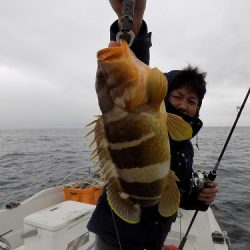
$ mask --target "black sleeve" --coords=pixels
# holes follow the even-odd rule
[[[197,190],[192,187],[192,183],[191,181],[193,173],[193,159],[194,153],[192,144],[190,140],[177,142],[170,139],[171,157],[171,170],[173,170],[179,179],[177,183],[181,194],[181,198],[180,207],[187,210],[194,210],[199,209],[197,210],[204,211],[209,207],[197,199]]]
[[[148,65],[150,60],[150,56],[149,49],[152,45],[151,40],[151,32],[148,32],[147,27],[147,25],[145,21],[143,21],[139,34],[136,37],[131,47],[132,51],[134,52],[138,59]],[[119,32],[118,27],[118,21],[116,21],[111,25],[110,30],[110,40],[112,41],[116,41],[116,34]]]
[[[194,210],[198,209],[200,211],[205,211],[207,210],[209,206],[205,204],[197,199],[197,191],[193,190],[192,191],[190,194],[183,194],[181,199],[180,206],[182,208],[188,210]]]

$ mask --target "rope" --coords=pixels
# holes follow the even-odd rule
[[[67,175],[60,181],[56,184],[56,187],[60,185],[74,173],[79,169],[83,167],[76,167],[74,170]],[[95,184],[102,185],[102,181],[97,179],[98,178],[91,178],[90,180],[86,181],[86,183],[91,185],[93,184],[92,181],[94,181],[97,183]],[[99,171],[98,169],[97,171],[93,172],[88,172],[90,173],[83,177],[85,178],[82,179],[85,179],[92,175],[97,175]],[[91,182],[87,182],[89,181],[91,180]]]
[[[60,185],[68,178],[77,170],[81,167],[76,167],[72,172],[67,175],[60,181],[56,184],[56,187]]]

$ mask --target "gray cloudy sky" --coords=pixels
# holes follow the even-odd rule
[[[100,114],[94,87],[96,66],[96,54],[97,50],[107,46],[109,39],[109,27],[112,22],[116,18],[107,0],[67,0],[0,0],[0,128],[38,128],[61,127],[83,127],[92,120],[95,115]],[[145,18],[148,24],[149,30],[153,32],[151,54],[151,66],[156,66],[164,72],[185,67],[188,63],[198,66],[207,73],[208,90],[203,104],[201,116],[205,126],[232,125],[236,116],[236,109],[242,102],[250,85],[250,34],[249,30],[250,20],[250,0],[188,0],[148,0]],[[250,126],[250,100],[249,99],[238,124]]]

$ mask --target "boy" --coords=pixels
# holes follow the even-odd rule
[[[158,211],[158,206],[146,207],[142,207],[141,219],[138,224],[129,224],[122,220],[113,213],[107,201],[105,188],[99,200],[95,211],[88,225],[89,230],[96,234],[96,250],[116,250],[120,249],[127,250],[140,250],[144,249],[151,250],[161,250],[168,232],[171,230],[171,224],[176,220],[176,214],[166,218],[161,216]],[[193,137],[197,134],[202,126],[202,123],[198,116],[202,101],[206,91],[205,73],[201,73],[198,69],[190,66],[184,69],[171,71],[165,74],[168,80],[168,94],[165,99],[166,111],[172,113],[179,115],[191,125],[193,129]],[[187,209],[195,209],[206,210],[208,206],[203,206],[211,204],[214,200],[218,190],[216,182],[212,182],[208,188],[205,188],[197,192],[193,190],[190,184],[190,180],[193,171],[192,167],[193,161],[193,148],[190,140],[178,142],[170,140],[171,154],[171,168],[176,174],[180,180],[178,184],[181,195],[181,200],[180,207]],[[146,5],[146,0],[140,0],[136,2],[133,28],[136,38],[131,48],[139,59],[148,65],[149,61],[149,48],[151,45],[151,33],[147,33],[147,26],[143,19],[143,15]],[[121,0],[110,0],[111,5],[117,14],[120,21],[121,19],[121,9],[122,5]],[[111,26],[111,40],[115,40],[117,32],[119,31],[119,20]]]

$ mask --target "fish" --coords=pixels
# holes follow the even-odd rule
[[[168,82],[164,74],[156,67],[152,68],[140,61],[129,47],[125,39],[119,42],[110,42],[109,46],[97,52],[96,93],[101,114],[90,124],[94,124],[94,141],[96,148],[93,154],[98,160],[106,187],[108,203],[114,213],[123,220],[132,224],[139,223],[141,215],[141,208],[153,206],[158,204],[158,211],[163,217],[168,217],[176,213],[180,202],[180,194],[177,184],[178,179],[174,171],[170,170],[171,155],[169,141],[169,136],[177,141],[186,140],[192,137],[192,127],[180,117],[166,112],[164,102],[167,91]]]

